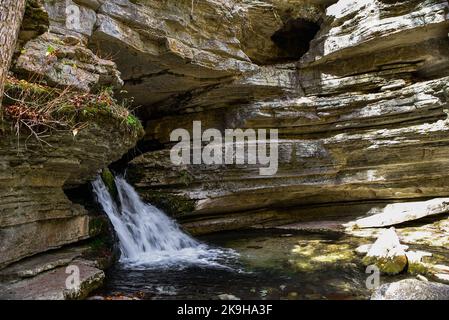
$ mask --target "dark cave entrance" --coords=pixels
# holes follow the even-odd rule
[[[319,23],[312,22],[301,18],[296,19],[289,19],[282,28],[274,33],[271,38],[274,43],[281,49],[283,58],[286,60],[299,60],[309,49],[310,43],[320,29]]]

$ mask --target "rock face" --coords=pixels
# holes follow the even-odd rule
[[[95,221],[87,215],[87,211],[80,205],[72,203],[64,193],[64,189],[75,187],[89,182],[105,167],[119,158],[134,146],[142,132],[140,125],[127,109],[115,101],[102,87],[106,86],[119,88],[123,83],[114,62],[100,58],[87,47],[87,40],[95,23],[96,11],[81,7],[81,25],[74,29],[66,23],[66,6],[73,4],[69,1],[48,1],[33,0],[28,3],[24,21],[19,38],[19,45],[12,69],[16,77],[24,77],[46,85],[39,85],[11,78],[7,84],[4,102],[5,115],[0,124],[0,268],[26,257],[92,237],[95,233]]]
[[[449,45],[447,38],[449,27],[447,1],[345,1],[341,0],[313,17],[304,15],[302,19],[319,24],[321,28],[310,43],[310,50],[295,64],[262,61],[245,50],[244,40],[236,34],[248,59],[234,65],[233,80],[194,90],[177,82],[176,88],[190,90],[189,94],[167,99],[155,107],[153,99],[139,101],[151,110],[146,127],[145,143],[160,146],[160,150],[147,152],[133,160],[129,166],[129,177],[144,198],[162,207],[185,222],[187,228],[195,232],[205,232],[249,226],[259,223],[286,223],[292,221],[349,215],[364,215],[374,208],[381,209],[392,202],[416,200],[447,196],[448,148],[448,63]],[[203,129],[216,128],[223,132],[225,128],[279,129],[279,169],[275,176],[260,176],[258,165],[187,165],[174,167],[169,158],[170,132],[177,128],[191,129],[193,119],[202,121]],[[237,16],[240,22],[229,25],[222,21],[223,29],[242,25],[243,15]],[[149,92],[157,92],[151,85],[140,82]],[[299,23],[295,32],[310,30]],[[186,14],[186,8],[180,6],[178,15]],[[294,7],[293,2],[283,1],[284,5]],[[224,55],[220,61],[229,61],[229,55]],[[189,23],[182,30],[188,33]]]
[[[385,227],[400,224],[406,222],[415,220],[430,216],[446,213],[449,211],[448,202],[449,198],[439,198],[430,200],[418,202],[396,203],[388,205],[379,212],[377,212],[375,208],[367,213],[373,215],[357,220],[351,223],[347,225],[354,228],[370,228]]]
[[[66,283],[68,277],[73,271],[65,266],[56,268],[47,272],[42,273],[32,278],[26,278],[20,281],[4,284],[0,284],[0,299],[5,300],[70,300],[86,298],[89,293],[102,285],[105,276],[104,272],[93,266],[87,261],[81,259],[71,262],[70,268],[76,267],[79,273],[79,280],[80,282],[78,286],[67,286]]]
[[[35,80],[50,86],[75,89],[84,94],[95,94],[105,86],[127,99],[133,98],[141,119],[145,121],[145,137],[140,141],[138,151],[128,155],[128,177],[144,198],[179,219],[190,232],[197,233],[321,220],[332,222],[389,210],[393,203],[419,201],[449,196],[449,41],[449,3],[445,0],[364,1],[360,0],[236,0],[228,1],[206,0],[70,0],[36,1],[35,12],[42,12],[35,21],[39,32],[30,32],[30,26],[24,26],[12,71],[19,77],[36,76]],[[56,132],[43,143],[3,130],[0,150],[0,268],[25,257],[89,237],[89,220],[84,209],[70,202],[62,190],[89,182],[97,173],[135,145],[138,135],[129,136],[115,120],[93,119],[84,130]],[[273,129],[278,129],[279,169],[273,176],[260,176],[260,165],[174,165],[170,160],[170,133],[177,128],[191,130],[193,121],[201,121],[203,129]],[[400,240],[447,245],[447,221],[431,222],[423,229],[398,231]],[[379,231],[366,229],[352,232],[375,234]],[[423,216],[421,212],[410,212],[407,217]],[[122,122],[134,123],[134,118],[124,117]],[[445,203],[433,209],[445,211]],[[394,223],[408,220],[395,216]]]
[[[117,130],[117,126],[93,123],[74,137],[70,131],[54,134],[46,140],[47,145],[39,141],[27,138],[24,134],[19,138],[14,134],[3,136],[0,145],[0,208],[0,267],[24,257],[84,239],[89,238],[89,218],[84,208],[69,201],[62,189],[88,182],[95,177],[99,169],[106,166],[133,146],[135,138],[130,137]]]

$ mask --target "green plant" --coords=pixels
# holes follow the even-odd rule
[[[131,114],[126,104],[117,102],[112,95],[112,88],[104,88],[97,94],[76,92],[68,88],[63,89],[53,88],[35,83],[31,83],[24,80],[8,77],[5,86],[4,114],[7,119],[12,122],[18,135],[24,128],[29,130],[33,136],[41,142],[46,143],[43,137],[53,130],[66,130],[72,132],[74,136],[92,123],[107,125],[115,124],[121,129],[134,136],[142,134],[143,128],[139,120]]]
[[[48,45],[46,52],[46,56],[55,56],[56,54],[56,50],[52,45]]]

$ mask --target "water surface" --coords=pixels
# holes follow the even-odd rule
[[[105,287],[98,293],[107,296],[118,296],[137,297],[143,299],[214,299],[234,297],[245,299],[367,299],[371,295],[365,284],[368,275],[354,249],[360,244],[360,240],[336,234],[302,233],[292,233],[274,230],[228,232],[205,237],[198,239],[212,247],[220,247],[234,250],[239,256],[232,255],[227,258],[222,256],[217,265],[203,265],[182,264],[170,267],[133,270],[127,266],[119,263],[108,271]],[[388,277],[389,281],[399,277]]]

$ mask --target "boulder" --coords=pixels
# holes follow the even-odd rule
[[[447,285],[431,282],[420,281],[416,279],[406,279],[396,282],[385,284],[378,288],[371,296],[371,300],[449,300],[449,285]]]
[[[394,228],[383,231],[383,232],[369,250],[363,261],[366,266],[374,264],[378,267],[381,272],[388,274],[397,274],[403,271],[407,265],[407,257],[405,251],[408,247],[400,244],[399,240]]]
[[[367,214],[372,214],[372,215],[357,220],[347,225],[356,228],[368,228],[385,227],[395,225],[409,221],[417,220],[426,217],[445,213],[449,213],[449,198],[437,198],[425,201],[398,203],[390,204],[379,210],[379,212],[374,208]]]

